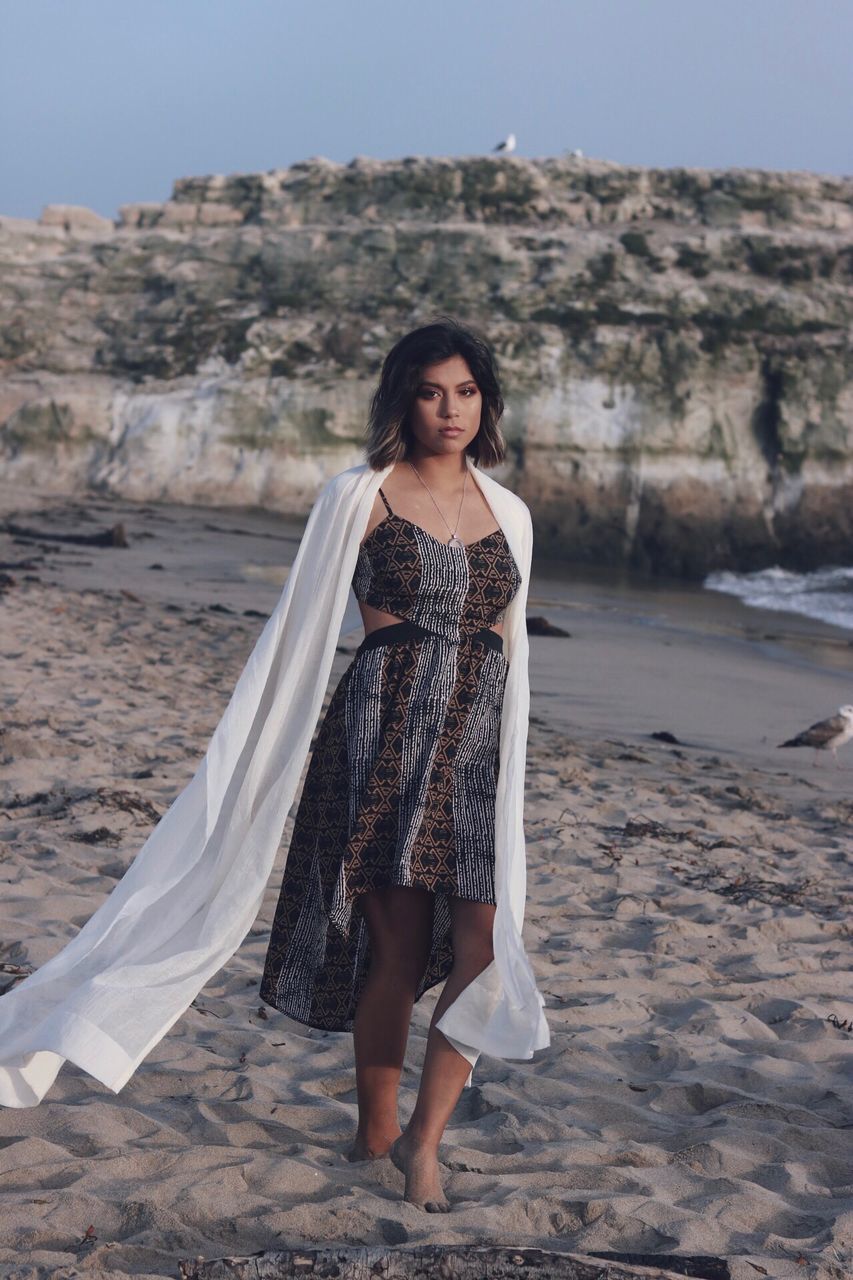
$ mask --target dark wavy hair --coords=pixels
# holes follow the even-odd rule
[[[428,324],[409,332],[396,342],[384,359],[379,382],[371,401],[367,429],[366,455],[369,465],[377,471],[406,456],[414,441],[410,425],[410,413],[425,368],[455,355],[464,358],[481,393],[482,405],[479,431],[465,448],[478,466],[490,467],[504,460],[507,446],[498,424],[505,408],[499,384],[496,358],[486,339],[477,331],[443,314]]]

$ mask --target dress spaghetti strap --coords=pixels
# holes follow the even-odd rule
[[[383,491],[380,486],[378,491],[389,515],[394,514]]]

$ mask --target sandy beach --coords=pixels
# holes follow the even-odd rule
[[[528,610],[571,634],[531,636],[531,717],[526,799],[529,881],[526,940],[548,1008],[553,1044],[529,1063],[482,1058],[447,1130],[443,1173],[453,1212],[437,1218],[401,1202],[402,1178],[388,1160],[356,1167],[343,1156],[357,1116],[350,1036],[308,1030],[260,1003],[258,987],[292,816],[261,913],[242,946],[117,1095],[68,1063],[40,1107],[0,1111],[0,1269],[9,1278],[96,1275],[177,1276],[177,1260],[329,1242],[511,1244],[582,1253],[612,1250],[725,1258],[735,1280],[766,1276],[848,1280],[853,1274],[853,1006],[850,909],[853,744],[820,759],[775,745],[853,699],[853,635],[814,621],[748,608],[735,599],[677,584],[639,585],[542,561],[535,567]],[[1,532],[0,684],[0,990],[54,955],[102,902],[197,764],[285,578],[303,525],[265,513],[127,502],[98,495],[70,500],[0,487],[0,521],[45,533],[92,533],[123,524],[128,546],[90,547]],[[402,1095],[403,1119],[412,1107],[434,991],[416,1007]],[[331,681],[341,676],[362,633],[350,613]]]

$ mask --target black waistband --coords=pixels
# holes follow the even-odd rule
[[[365,636],[358,648],[357,652],[386,644],[398,643],[410,639],[439,634],[410,620],[405,620],[375,629]],[[481,628],[473,632],[463,634],[463,639],[470,639],[478,641],[499,652],[503,651],[503,637],[490,628]]]

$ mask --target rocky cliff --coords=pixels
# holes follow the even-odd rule
[[[521,494],[533,510],[539,553],[695,576],[710,568],[850,562],[853,536],[853,395],[850,378],[853,179],[761,171],[654,170],[587,159],[484,158],[329,161],[316,159],[276,172],[180,179],[167,203],[123,206],[115,223],[78,207],[48,206],[38,222],[0,217],[0,463],[7,478],[69,491],[95,487],[138,498],[262,505],[305,514],[323,478],[361,459],[366,410],[382,357],[399,334],[443,311],[480,326],[498,350],[507,402],[508,462],[494,474]]]

